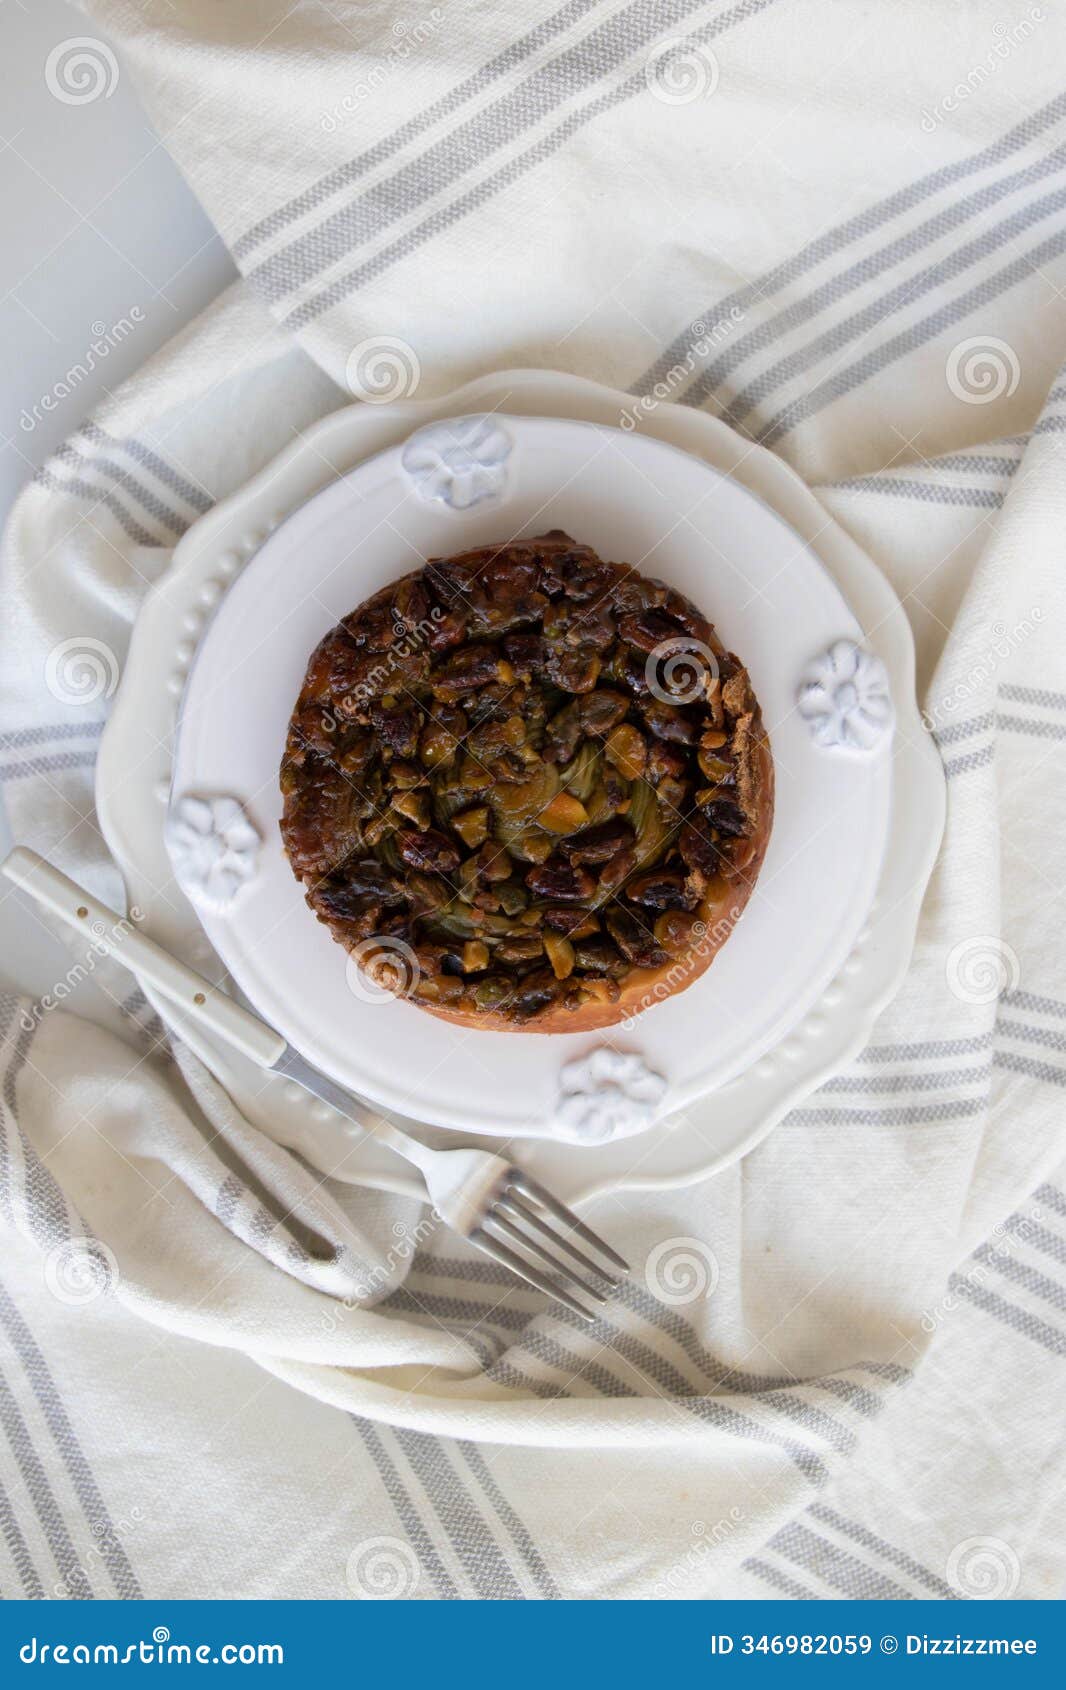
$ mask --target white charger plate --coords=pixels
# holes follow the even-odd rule
[[[379,1106],[443,1126],[495,1136],[570,1136],[556,1121],[562,1067],[604,1044],[636,1054],[668,1083],[659,1114],[684,1108],[748,1067],[803,1019],[848,954],[872,900],[884,850],[891,780],[890,735],[865,757],[819,744],[795,704],[807,668],[840,640],[862,642],[862,631],[819,559],[764,503],[719,471],[663,442],[581,421],[499,415],[479,427],[494,455],[479,484],[461,486],[459,506],[445,468],[429,483],[406,466],[438,463],[435,440],[448,452],[452,426],[431,425],[325,488],[273,532],[221,603],[200,645],[184,691],[171,801],[177,813],[188,796],[235,798],[263,842],[234,898],[221,910],[202,906],[200,918],[216,951],[252,1005],[311,1061]],[[459,1029],[402,1000],[366,990],[341,949],[310,911],[281,846],[279,772],[288,724],[311,652],[328,631],[367,597],[428,558],[537,533],[560,527],[611,560],[629,562],[688,594],[747,665],[771,738],[777,793],[773,831],[760,879],[738,927],[711,967],[686,989],[650,1006],[629,1026],[595,1034],[544,1035]],[[476,435],[476,419],[453,430]]]
[[[384,1022],[394,1021],[388,1056],[355,1072],[317,1043],[306,1016],[295,1042],[336,1073],[406,1112],[492,1132],[505,1109],[525,1159],[570,1199],[625,1185],[664,1186],[702,1177],[750,1147],[789,1106],[860,1046],[907,963],[917,910],[943,825],[943,786],[939,760],[917,720],[909,629],[890,588],[787,468],[703,415],[664,405],[643,426],[691,454],[666,451],[646,437],[567,427],[563,417],[612,426],[626,397],[572,378],[519,372],[484,380],[443,401],[354,408],[324,420],[243,491],[200,521],[176,549],[173,567],[144,606],[101,757],[98,794],[105,831],[150,931],[190,959],[204,961],[188,909],[174,889],[163,843],[163,794],[173,789],[231,791],[234,752],[251,759],[263,780],[241,791],[269,841],[277,811],[270,808],[284,726],[309,649],[341,613],[426,555],[558,525],[602,551],[672,580],[697,599],[749,665],[770,726],[779,781],[778,820],[756,899],[704,980],[640,1017],[621,1046],[640,1049],[671,1080],[670,1117],[638,1138],[590,1148],[532,1140],[531,1128],[543,1130],[561,1060],[592,1039],[457,1032],[403,1003],[376,1006],[363,1016],[385,1050]],[[351,550],[353,485],[364,499],[388,498],[404,439],[431,419],[505,408],[517,443],[512,473],[484,502],[459,513],[401,483],[388,560],[363,543],[352,560],[319,574],[314,600],[291,590],[291,534],[316,524],[315,557],[346,526]],[[894,746],[862,762],[815,750],[791,706],[803,664],[836,638],[864,636],[890,674],[897,719]],[[268,1081],[178,1016],[164,1001],[157,1005],[214,1067],[250,1118],[339,1177],[410,1190],[410,1180],[336,1116],[273,1077]],[[232,605],[268,609],[267,569],[283,589],[289,555],[288,601],[301,637],[277,634],[265,707],[276,710],[269,731],[212,732],[206,710],[197,741],[197,695],[206,698]],[[774,916],[774,880],[788,874],[790,837],[813,878],[804,884],[825,899],[825,863],[835,864],[827,934],[806,993],[795,995],[790,936],[813,926],[810,904]],[[262,897],[293,897],[282,911],[303,961],[338,986],[337,1001],[361,1009],[344,986],[344,957],[304,906],[274,838],[265,855]],[[171,770],[165,733],[206,619],[253,554],[244,601],[233,587],[201,645],[189,686],[177,770]],[[257,949],[236,914],[258,897],[254,882],[210,934],[241,980]],[[293,1037],[293,947],[286,945],[269,1004],[255,969],[246,973],[254,1001]],[[392,1076],[416,1055],[425,1076],[424,1039],[450,1037],[448,1085],[405,1089]],[[326,463],[368,466],[295,514],[264,546],[265,533],[318,489]],[[758,974],[773,1003],[744,1025],[728,1013],[740,988],[747,1007]],[[754,584],[779,595],[777,635]],[[810,847],[820,794],[822,849]],[[242,624],[235,662],[251,649]],[[521,413],[556,419],[533,425]],[[130,767],[153,774],[131,782]],[[779,974],[790,986],[773,998]]]

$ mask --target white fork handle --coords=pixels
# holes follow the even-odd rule
[[[261,1067],[270,1069],[288,1048],[282,1036],[172,955],[28,847],[16,847],[0,866],[4,875],[69,926],[85,933],[88,942],[104,951],[186,1011],[207,1029],[215,1032]]]
[[[0,872],[72,928],[86,933],[90,941],[186,1011],[205,1027],[265,1069],[291,1077],[425,1173],[439,1154],[343,1089],[298,1057],[280,1034],[146,936],[31,849],[18,846],[0,865]]]

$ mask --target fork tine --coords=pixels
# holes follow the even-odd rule
[[[513,1169],[509,1183],[553,1215],[591,1247],[599,1251],[625,1274],[630,1272],[629,1264],[599,1237],[576,1215],[557,1200],[536,1181],[519,1169]]]
[[[530,1236],[499,1211],[500,1206],[497,1202],[486,1218],[486,1222],[490,1222],[501,1230],[518,1245],[536,1255],[552,1271],[578,1287],[597,1303],[606,1303],[606,1294],[594,1285],[590,1284],[554,1255],[535,1238]]]
[[[598,1317],[525,1261],[507,1246],[486,1234],[481,1227],[467,1235],[472,1243],[509,1270],[590,1323]]]
[[[573,1244],[568,1235],[555,1229],[532,1207],[519,1196],[509,1192],[494,1205],[495,1210],[504,1209],[519,1215],[548,1239],[568,1253],[576,1262],[613,1288],[619,1283],[613,1270],[600,1266]]]

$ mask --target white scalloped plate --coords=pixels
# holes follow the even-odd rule
[[[225,916],[203,915],[213,941],[255,1003],[313,1059],[390,1107],[470,1129],[517,1132],[524,1160],[571,1199],[618,1186],[665,1186],[703,1177],[749,1148],[793,1103],[860,1047],[902,974],[943,821],[943,772],[916,714],[910,629],[888,585],[787,468],[702,414],[664,405],[647,420],[644,431],[685,449],[678,454],[639,436],[602,432],[618,421],[626,397],[568,377],[523,372],[486,379],[442,401],[347,409],[321,422],[241,492],[194,525],[142,611],[101,755],[98,797],[105,832],[150,932],[203,967],[194,918],[173,882],[163,843],[164,793],[217,790],[242,797],[269,843],[261,870]],[[451,1030],[402,1002],[364,1011],[367,1036],[348,1058],[323,1004],[361,1007],[345,989],[344,956],[307,912],[276,844],[276,770],[285,721],[311,646],[342,612],[426,555],[554,526],[677,583],[697,599],[749,665],[769,722],[779,781],[778,821],[759,888],[734,936],[703,980],[641,1016],[617,1043],[640,1051],[671,1080],[671,1116],[633,1140],[580,1148],[531,1137],[550,1117],[558,1068],[591,1040]],[[220,1049],[161,1002],[158,1006],[215,1069],[253,1121],[338,1176],[410,1190],[410,1180],[334,1114]],[[890,676],[898,726],[893,742],[861,760],[816,747],[792,705],[802,669],[838,637],[864,639]],[[435,418],[506,410],[515,444],[505,475],[480,501],[455,510],[405,476],[397,447]],[[232,688],[221,733],[203,702],[226,688],[226,631],[241,628],[229,667],[266,639],[270,684],[253,692],[254,715],[241,717],[243,686]],[[167,737],[203,627],[231,581],[256,552],[255,566],[235,588],[201,645],[187,697],[178,769],[171,771]],[[405,536],[382,548],[369,543],[368,504]],[[325,465],[363,465],[315,500]],[[292,588],[294,561],[313,573],[314,598]],[[333,550],[345,526],[362,541],[350,559]],[[284,948],[261,948],[264,926],[280,919]],[[716,509],[713,531],[698,531],[705,503]],[[775,906],[774,885],[788,889],[790,914]],[[433,1084],[404,1085],[413,1063]],[[290,511],[298,512],[264,545],[265,535]],[[804,926],[826,929],[804,949]],[[581,471],[561,488],[565,463]]]
[[[446,503],[454,485],[433,446],[440,432],[446,454],[453,426],[423,428],[402,446],[379,453],[321,491],[273,531],[223,600],[202,639],[185,688],[173,775],[174,805],[211,793],[237,800],[263,842],[254,872],[226,908],[189,885],[212,945],[252,1005],[302,1053],[334,1078],[380,1106],[446,1127],[503,1137],[555,1135],[561,1069],[603,1041],[636,1053],[669,1084],[658,1113],[679,1111],[749,1067],[800,1023],[844,961],[866,917],[884,854],[891,780],[890,736],[863,757],[822,745],[794,706],[809,665],[840,641],[862,641],[862,631],[821,562],[763,502],[706,463],[663,442],[579,421],[497,415],[490,422],[467,419],[453,432],[488,439],[492,462],[461,481],[457,506]],[[650,1005],[631,1026],[599,1035],[467,1032],[381,993],[373,1001],[337,944],[309,910],[281,846],[279,772],[288,723],[309,657],[325,633],[365,598],[427,558],[553,528],[562,528],[610,559],[636,563],[693,598],[748,667],[770,735],[778,788],[773,831],[761,877],[735,932],[710,969],[685,989]]]

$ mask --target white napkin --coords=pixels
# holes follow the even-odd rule
[[[5,538],[1,766],[13,831],[114,902],[122,893],[93,821],[93,755],[138,605],[181,530],[310,422],[348,398],[437,393],[491,368],[550,365],[618,383],[634,402],[704,404],[787,457],[892,578],[916,628],[921,695],[949,771],[948,828],[907,983],[865,1052],[735,1168],[691,1190],[604,1200],[590,1214],[638,1266],[631,1289],[595,1328],[583,1329],[475,1258],[409,1202],[324,1183],[246,1124],[189,1052],[176,1052],[117,970],[76,957],[51,1010],[7,999],[0,1070],[3,1323],[15,1364],[2,1401],[8,1435],[0,1588],[32,1594],[494,1597],[1056,1595],[1062,1581],[1064,1528],[1044,1489],[1058,1447],[1066,1310],[1066,1177],[1060,1095],[1066,1076],[1066,967],[1060,950],[1066,666],[1061,641],[1063,489],[1066,100],[1051,86],[1066,20],[1036,6],[1009,23],[990,0],[946,12],[904,4],[865,14],[831,0],[479,6],[452,0],[416,18],[387,5],[92,0],[85,6],[234,252],[245,278],[82,427],[22,495]],[[684,1284],[655,1270],[663,1259],[697,1268]]]

